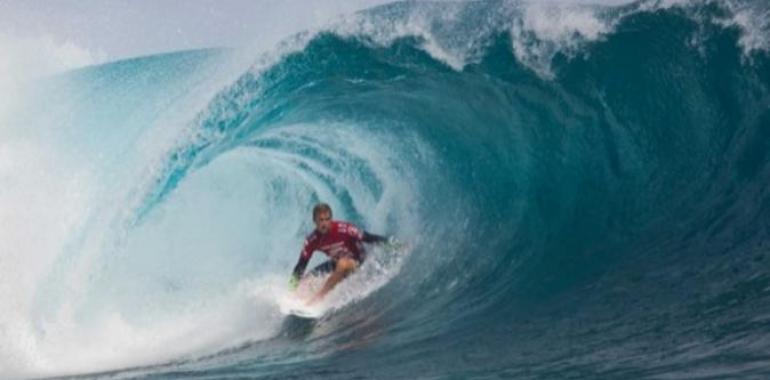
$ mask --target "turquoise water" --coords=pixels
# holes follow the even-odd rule
[[[279,49],[240,61],[243,54],[224,50],[173,53],[87,68],[44,81],[30,97],[37,102],[17,117],[62,157],[51,164],[82,176],[50,194],[72,191],[83,207],[42,269],[15,324],[29,329],[24,341],[6,330],[3,351],[22,361],[8,372],[19,377],[88,373],[84,377],[213,378],[514,378],[518,379],[763,378],[770,374],[770,271],[767,244],[770,171],[770,59],[767,53],[767,5],[760,2],[695,2],[666,7],[647,2],[611,7],[587,6],[541,7],[509,2],[461,4],[397,3],[374,9],[318,33],[297,36]],[[332,300],[334,307],[324,318],[310,325],[284,319],[275,305],[311,224],[308,210],[319,200],[331,203],[337,217],[353,221],[371,231],[397,235],[412,246],[406,253],[372,252],[379,257]]]

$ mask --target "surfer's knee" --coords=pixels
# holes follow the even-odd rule
[[[336,270],[339,271],[347,273],[353,271],[357,266],[357,262],[354,260],[350,258],[341,258],[336,264]]]

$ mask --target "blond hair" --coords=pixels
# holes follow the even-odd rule
[[[314,206],[313,211],[313,220],[315,221],[318,216],[322,213],[324,213],[328,212],[330,217],[332,216],[332,210],[331,208],[328,204],[324,203],[319,203]]]

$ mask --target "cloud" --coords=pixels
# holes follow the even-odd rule
[[[70,41],[59,43],[49,36],[31,37],[18,38],[0,34],[0,81],[31,79],[97,63],[104,62],[105,54],[97,52],[93,52],[78,46]]]
[[[13,107],[19,100],[19,95],[27,82],[36,78],[54,74],[76,68],[104,62],[107,56],[103,53],[90,51],[68,41],[60,43],[49,36],[31,37],[16,37],[0,34],[0,128]]]

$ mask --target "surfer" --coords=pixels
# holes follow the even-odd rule
[[[366,232],[348,222],[332,220],[332,211],[329,205],[324,203],[319,203],[313,209],[312,215],[316,228],[306,239],[298,261],[293,271],[290,281],[290,286],[292,290],[296,289],[310,259],[315,251],[322,251],[330,259],[311,270],[310,275],[331,274],[319,292],[309,300],[307,304],[311,305],[319,301],[340,282],[362,264],[366,257],[366,253],[362,243],[378,243],[389,242],[388,238]]]

